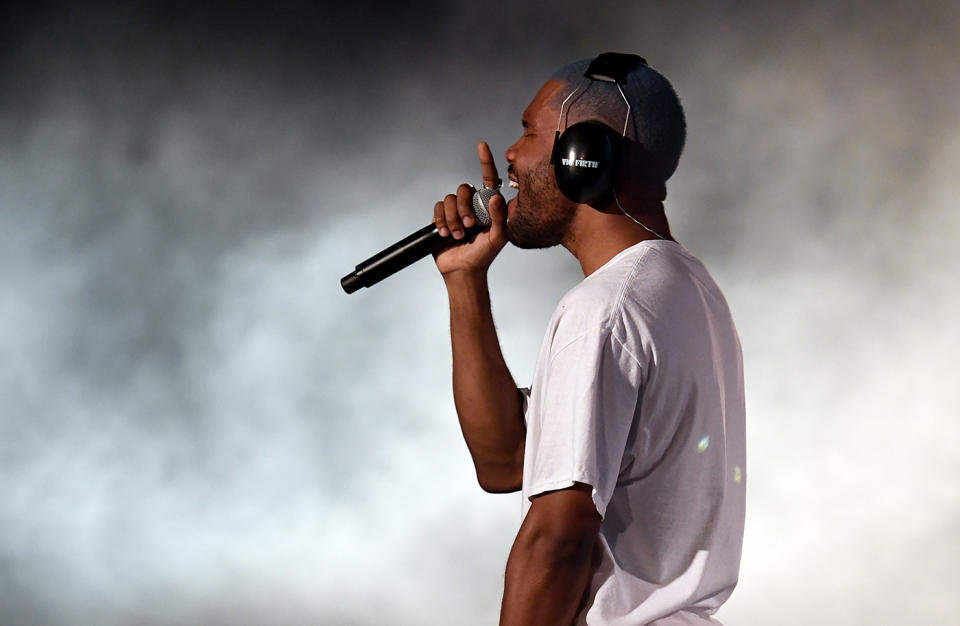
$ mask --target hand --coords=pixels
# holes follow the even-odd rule
[[[507,213],[504,199],[499,195],[494,196],[489,203],[491,226],[468,237],[465,229],[475,225],[476,220],[472,207],[472,200],[475,190],[467,184],[461,184],[455,194],[449,194],[434,206],[434,221],[441,235],[464,243],[448,247],[433,255],[439,270],[445,278],[458,272],[485,272],[494,259],[507,242],[506,225]],[[490,148],[485,142],[479,142],[478,151],[484,186],[496,186],[500,181]]]

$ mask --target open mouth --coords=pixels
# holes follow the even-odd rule
[[[519,189],[519,185],[517,181],[510,180],[508,186],[509,188],[518,189]]]

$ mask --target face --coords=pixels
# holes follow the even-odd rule
[[[560,192],[556,185],[553,167],[549,162],[558,120],[558,108],[550,105],[559,91],[567,90],[567,85],[558,81],[547,81],[524,112],[522,120],[523,136],[506,151],[509,178],[519,185],[517,196],[508,203],[508,216],[507,231],[510,242],[521,248],[547,248],[563,242],[574,216],[575,205]]]

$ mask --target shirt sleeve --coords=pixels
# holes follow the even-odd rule
[[[532,498],[545,492],[570,487],[575,481],[591,485],[593,500],[599,514],[603,517],[617,481],[627,441],[638,407],[643,371],[635,356],[629,353],[609,329],[597,329],[583,334],[560,348],[548,358],[538,394],[539,400],[536,455],[533,460],[528,497]]]

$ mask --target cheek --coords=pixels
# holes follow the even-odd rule
[[[553,169],[548,163],[543,162],[529,172],[526,189],[533,195],[539,198],[544,199],[552,197],[556,188],[554,180]]]

